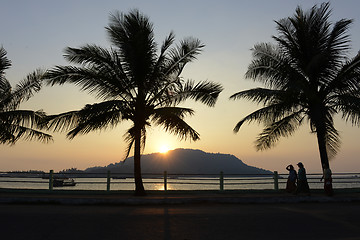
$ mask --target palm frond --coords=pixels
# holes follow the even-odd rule
[[[165,39],[161,47],[159,56],[158,57],[157,61],[154,68],[153,75],[152,79],[157,79],[153,76],[158,76],[160,72],[162,75],[163,69],[165,66],[166,62],[168,59],[167,54],[168,50],[174,42],[175,40],[175,34],[172,32],[170,32],[170,33]]]
[[[106,49],[96,45],[92,44],[93,45],[87,44],[79,48],[76,48],[68,47],[63,51],[65,52],[64,57],[66,59],[70,62],[73,63],[80,65],[94,65],[102,67],[100,68],[105,68],[112,71],[114,68],[114,62],[112,61],[113,53]]]
[[[2,77],[2,74],[3,76],[5,70],[9,68],[11,66],[11,62],[6,56],[7,53],[5,49],[1,46],[0,49],[0,77]]]
[[[114,127],[120,122],[124,119],[130,118],[129,117],[126,112],[127,112],[125,104],[122,101],[116,100],[110,101],[87,105],[82,109],[78,111],[74,111],[66,112],[61,114],[49,116],[47,119],[49,129],[56,131],[69,131],[67,135],[70,139],[74,138],[77,134],[85,134],[91,131],[97,130],[106,129],[110,127]]]
[[[256,141],[256,149],[259,150],[263,150],[268,149],[274,146],[277,141],[281,138],[279,137],[287,137],[292,135],[301,124],[302,122],[301,114],[300,112],[296,112],[283,118],[278,121],[273,122],[265,128],[261,134],[259,136]]]
[[[118,48],[123,64],[124,70],[130,73],[132,78],[138,86],[141,86],[145,77],[151,74],[157,54],[156,56],[157,47],[154,39],[153,26],[148,17],[142,14],[137,10],[133,10],[126,14],[120,14],[118,11],[110,16],[110,25],[106,28],[111,42]]]
[[[346,122],[350,121],[351,122],[353,126],[360,126],[360,96],[356,96],[348,94],[345,94],[337,96],[336,101],[336,109],[341,112],[342,112],[342,119],[346,121]]]
[[[47,121],[49,124],[49,129],[55,131],[70,131],[67,136],[71,139],[78,134],[85,134],[91,131],[96,130],[105,129],[109,127],[113,127],[117,125],[122,119],[126,117],[124,109],[120,109],[124,107],[121,101],[108,101],[90,105],[91,104],[87,105],[82,109],[78,111],[73,111],[62,113],[61,114],[48,116]]]
[[[15,137],[13,133],[14,126],[13,128],[11,124],[9,124],[2,122],[0,125],[0,143],[3,144],[12,144],[14,143],[16,138]]]
[[[112,77],[106,73],[97,71],[96,69],[82,68],[77,67],[73,66],[58,66],[46,72],[45,78],[47,79],[47,83],[52,86],[56,84],[61,85],[67,83],[71,83],[76,85],[80,87],[82,91],[86,91],[91,94],[98,98],[101,98],[106,100],[110,99],[114,99],[133,100],[133,95],[131,91],[134,90],[126,84],[121,84],[121,82],[114,83]]]
[[[289,83],[293,84],[295,80],[296,81],[303,81],[304,77],[304,73],[292,63],[292,60],[288,58],[285,54],[283,54],[279,48],[269,43],[262,43],[254,46],[253,50],[253,59],[248,68],[247,72],[245,73],[245,77],[261,82],[266,86],[270,88],[282,89],[289,85]]]
[[[18,125],[21,126],[31,128],[47,128],[44,124],[44,120],[46,119],[46,115],[43,111],[39,110],[40,111],[22,110],[10,110],[12,111],[8,111],[0,112],[0,121],[4,124]]]
[[[177,85],[177,87],[174,91],[170,97],[170,99],[175,105],[188,99],[193,99],[191,100],[199,101],[204,104],[210,106],[214,106],[220,93],[223,89],[222,85],[217,83],[205,81],[199,82],[196,85],[194,81],[188,80],[185,84]]]
[[[157,105],[169,104],[174,94],[184,87],[189,87],[190,82],[184,83],[180,80],[180,76],[186,64],[196,59],[196,57],[204,46],[198,39],[192,38],[187,38],[180,42],[180,44],[173,48],[169,49],[174,39],[174,35],[171,33],[162,46],[160,55],[156,64],[148,86],[149,92],[148,99],[153,103],[157,102]]]
[[[147,88],[151,89],[151,94],[148,95],[158,95],[159,89],[159,85],[168,85],[168,83],[166,83],[170,78],[164,74],[164,70],[168,60],[167,57],[167,52],[169,48],[173,43],[175,38],[175,36],[173,32],[171,32],[167,38],[164,41],[161,47],[160,53],[157,60],[150,77],[149,76],[150,83]]]
[[[175,38],[175,36],[174,32],[171,31],[170,33],[165,39],[161,47],[160,52],[159,59],[162,59],[162,56],[165,56],[165,54],[169,48],[174,42]]]
[[[59,114],[53,115],[49,115],[45,120],[45,124],[47,124],[49,130],[57,132],[63,132],[68,131],[76,127],[78,123],[79,119],[79,111],[68,111],[70,112],[66,112]]]
[[[333,57],[332,59],[336,59],[341,60],[344,55],[350,48],[350,36],[348,33],[349,28],[353,21],[354,20],[348,19],[340,19],[342,20],[336,22],[332,30],[328,39],[327,40],[327,50],[331,52]]]
[[[125,156],[123,160],[124,161],[128,158],[133,146],[135,142],[135,139],[134,128],[132,125],[132,127],[127,130],[127,131],[124,135],[125,142],[127,142],[127,148],[126,146]]]
[[[244,98],[251,101],[258,103],[262,103],[266,106],[268,102],[273,102],[277,99],[278,99],[285,94],[286,94],[286,92],[279,90],[275,90],[264,88],[256,88],[252,89],[246,90],[233,94],[229,99],[236,100]]]
[[[152,115],[152,121],[155,125],[162,126],[166,131],[178,136],[181,139],[186,139],[190,138],[191,140],[195,141],[199,139],[199,134],[182,119],[187,115],[191,115],[194,113],[192,109],[175,107],[165,107],[161,108],[155,109]]]
[[[27,75],[26,78],[19,82],[15,87],[12,93],[13,97],[12,97],[15,108],[22,102],[25,101],[29,100],[34,94],[40,91],[42,86],[43,78],[45,71],[41,69],[38,69],[33,72]]]
[[[16,143],[17,141],[21,139],[26,141],[37,140],[41,142],[47,143],[53,140],[52,136],[46,133],[35,130],[35,129],[10,123],[1,123],[0,126],[0,143],[3,144],[8,144],[12,145]]]
[[[290,102],[290,104],[282,102],[278,102],[261,108],[249,114],[237,123],[233,130],[235,134],[236,133],[240,130],[241,126],[246,122],[251,123],[251,122],[264,123],[267,125],[271,125],[272,122],[276,122],[293,114],[294,114],[298,117],[298,121],[302,121],[303,117],[300,115],[304,114],[304,109],[298,106],[293,106]]]
[[[338,132],[335,128],[333,123],[327,125],[326,144],[327,148],[327,152],[329,156],[330,159],[334,157],[338,152],[340,148],[341,144],[340,136]]]
[[[128,144],[125,152],[125,156],[123,161],[125,161],[128,157],[135,143],[136,138],[135,137],[135,128],[133,125],[132,127],[128,129],[126,133],[124,134],[124,138],[125,140]],[[140,145],[140,152],[142,153],[144,151],[146,142],[146,129],[144,126],[141,130]]]
[[[169,75],[173,74],[177,77],[181,74],[186,64],[196,59],[196,56],[200,54],[204,46],[199,39],[189,37],[181,41],[179,45],[174,48],[170,49],[168,59],[168,61],[164,71],[165,75]]]
[[[326,107],[322,110],[318,110],[314,112],[310,112],[309,115],[311,131],[318,135],[318,143],[323,145],[326,149],[327,155],[331,158],[336,155],[341,145],[340,136],[338,132],[334,126],[333,116],[336,111],[336,109],[330,107]]]
[[[118,11],[116,11],[110,15],[109,19],[110,23],[106,28],[110,40],[114,45],[119,47],[123,51],[127,51],[123,47],[129,46],[129,39],[136,39],[136,37],[142,37],[142,41],[149,43],[149,45],[153,46],[153,25],[147,16],[143,14],[138,10],[134,9],[127,14],[123,14]]]
[[[9,81],[8,80],[4,78],[0,78],[0,111],[13,110],[14,110],[14,105],[10,103],[13,101],[12,88]]]
[[[324,90],[325,91],[329,93],[334,92],[336,92],[342,94],[355,94],[359,92],[360,92],[360,54],[358,54],[353,58],[351,59],[346,61],[337,72],[335,77],[329,82]]]
[[[127,109],[122,101],[109,101],[93,104],[87,104],[84,108],[77,112],[77,120],[76,127],[71,130],[67,135],[70,139],[74,138],[77,134],[86,134],[92,131],[101,130],[114,127],[120,122],[124,119],[128,119],[130,117],[126,114]]]
[[[92,69],[97,72],[101,72],[97,75],[105,75],[109,76],[107,79],[112,86],[117,86],[128,85],[131,81],[124,70],[122,66],[121,60],[116,51],[112,49],[108,50],[98,46],[89,44],[79,48],[71,48],[69,47],[65,49],[65,53],[64,57],[69,61],[83,66],[83,67],[88,69]]]

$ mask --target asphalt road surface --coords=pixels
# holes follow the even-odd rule
[[[107,205],[68,205],[46,204],[0,204],[0,239],[5,240],[13,239],[18,240],[43,240],[67,240],[71,239],[82,240],[121,240],[204,240],[253,239],[360,239],[360,202],[350,203],[324,203],[260,204],[194,204],[135,206]]]

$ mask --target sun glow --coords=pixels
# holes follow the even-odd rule
[[[165,145],[162,145],[159,150],[159,152],[164,154],[168,152],[170,150],[169,146]]]

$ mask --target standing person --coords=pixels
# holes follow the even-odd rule
[[[286,191],[290,193],[294,192],[296,190],[297,186],[296,182],[297,180],[297,174],[295,170],[294,169],[293,165],[289,165],[285,169],[289,171],[289,173],[286,186]]]
[[[324,164],[323,167],[323,175],[321,179],[320,180],[321,182],[324,178],[324,186],[325,194],[329,196],[331,196],[333,195],[332,180],[332,173],[329,167]]]
[[[298,181],[297,188],[295,192],[295,194],[297,194],[303,192],[308,194],[309,195],[310,195],[310,191],[306,175],[306,171],[303,164],[300,162],[297,164],[299,168],[298,173]]]

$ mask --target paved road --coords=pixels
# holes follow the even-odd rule
[[[258,204],[218,204],[214,203],[200,204],[122,206],[118,205],[70,205],[46,204],[0,204],[0,239],[29,240],[33,239],[40,240],[44,239],[49,240],[65,239],[104,240],[110,239],[149,240],[200,240],[253,239],[360,239],[360,202],[350,203],[300,203]]]

